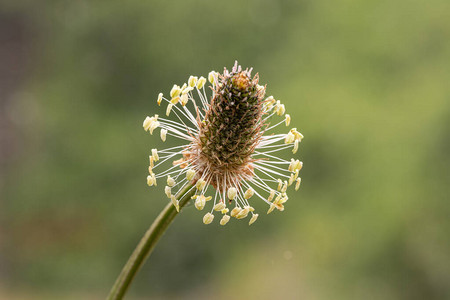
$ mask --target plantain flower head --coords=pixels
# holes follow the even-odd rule
[[[225,68],[222,75],[212,70],[208,76],[209,88],[205,77],[190,76],[187,82],[180,86],[174,85],[167,98],[161,92],[157,99],[158,105],[166,103],[165,117],[155,116],[144,119],[143,128],[152,134],[159,128],[162,142],[169,136],[183,141],[181,145],[162,150],[152,149],[149,158],[149,174],[146,181],[149,186],[157,185],[157,181],[165,178],[165,193],[179,211],[179,204],[174,195],[190,183],[195,192],[192,198],[196,209],[209,211],[203,216],[203,223],[208,224],[213,222],[216,215],[220,217],[220,224],[225,226],[231,218],[244,219],[248,217],[250,226],[259,217],[251,203],[258,198],[266,202],[268,214],[275,210],[284,211],[284,205],[288,199],[287,190],[292,184],[297,191],[301,181],[299,174],[303,164],[297,159],[286,160],[277,156],[277,152],[290,148],[295,155],[303,136],[295,127],[282,134],[270,134],[271,129],[283,124],[289,127],[291,120],[290,114],[285,114],[285,105],[271,96],[266,97],[266,86],[259,85],[259,75],[251,76],[251,69],[244,70],[236,63],[230,72]],[[278,122],[271,126],[271,118],[279,118]],[[160,167],[170,163],[169,167]]]

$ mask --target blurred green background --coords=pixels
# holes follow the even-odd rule
[[[238,60],[244,67],[253,66],[270,93],[285,103],[294,125],[305,135],[297,157],[304,161],[302,189],[291,196],[284,212],[261,216],[250,228],[246,222],[230,222],[226,227],[202,225],[203,214],[188,206],[168,231],[130,289],[130,299],[450,299],[450,2],[446,0],[408,0],[326,1],[322,0],[184,1],[1,1],[0,15],[0,299],[103,299],[139,239],[167,201],[160,186],[150,189],[145,182],[150,148],[163,146],[158,137],[147,135],[141,127],[145,116],[164,112],[155,102],[158,92],[168,93],[174,83],[184,83],[190,75],[207,75],[210,70],[221,71]]]

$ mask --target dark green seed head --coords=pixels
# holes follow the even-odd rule
[[[202,154],[208,161],[211,168],[216,168],[222,171],[237,172],[249,162],[251,154],[253,153],[258,142],[262,135],[262,130],[264,125],[262,121],[263,111],[263,100],[265,93],[265,87],[258,85],[258,75],[251,77],[251,72],[247,69],[243,71],[237,62],[230,73],[226,68],[223,74],[219,75],[214,90],[214,95],[211,101],[209,110],[206,113],[204,121],[200,124],[200,146]]]

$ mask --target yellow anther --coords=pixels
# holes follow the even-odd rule
[[[252,217],[249,222],[249,225],[252,225],[257,219],[259,215],[257,214],[253,214]]]
[[[228,213],[229,211],[229,209],[227,208],[223,208],[225,209],[221,210],[221,213],[224,214]]]
[[[186,95],[194,89],[194,88],[189,86],[185,88],[182,90],[182,95]]]
[[[172,195],[170,198],[172,203],[176,209],[177,211],[178,213],[179,211],[179,200],[177,200],[175,196]]]
[[[296,192],[299,188],[301,183],[301,178],[297,178],[295,188]]]
[[[271,203],[269,210],[268,209],[267,214],[270,214],[276,207],[277,206],[273,203]]]
[[[272,105],[276,103],[276,101],[273,96],[268,96],[270,97],[267,97],[265,101],[270,105]]]
[[[174,85],[170,92],[170,97],[173,98],[177,96],[181,93],[181,89],[178,85]]]
[[[154,166],[154,157],[153,156],[149,156],[150,167],[153,168]]]
[[[290,115],[288,114],[286,114],[285,117],[285,122],[286,126],[289,126],[291,119]]]
[[[301,170],[303,166],[303,162],[302,162],[298,160],[296,160],[295,170],[299,170],[299,171]]]
[[[208,76],[208,79],[211,84],[215,84],[215,80],[216,76],[217,76],[215,71],[211,71]]]
[[[188,82],[189,87],[195,87],[197,83],[198,77],[196,76],[190,76]]]
[[[288,184],[288,186],[291,186],[292,184],[295,180],[295,175],[293,172],[290,176]]]
[[[280,193],[275,199],[273,202],[274,204],[278,204],[278,203],[281,199],[283,194]]]
[[[249,188],[244,194],[244,198],[247,200],[253,196],[254,194],[254,190],[253,188]]]
[[[280,191],[282,187],[283,183],[281,179],[277,179],[278,184],[277,191]]]
[[[165,129],[161,129],[160,136],[162,141],[165,142],[166,140],[167,130]]]
[[[230,212],[231,217],[235,217],[242,209],[239,207],[235,207],[231,212],[231,214]]]
[[[285,144],[289,144],[295,141],[295,135],[291,132],[290,132],[286,135],[285,140]]]
[[[241,219],[246,218],[250,210],[249,211],[249,207],[246,207],[240,211],[236,216],[237,219]]]
[[[188,181],[189,179],[189,181],[193,179],[196,173],[195,170],[191,169],[189,169],[186,173],[186,177]]]
[[[195,201],[194,206],[195,204],[195,206],[198,210],[202,210],[204,207],[206,203],[205,197],[204,195],[200,195]]]
[[[292,152],[294,155],[298,150],[299,140],[295,140],[294,142],[294,146]]]
[[[159,106],[160,106],[162,100],[163,94],[164,93],[159,93],[157,100],[158,107]]]
[[[172,103],[169,103],[166,110],[166,116],[169,116],[172,109],[173,105]]]
[[[148,131],[151,126],[152,122],[152,119],[148,116],[147,116],[144,121],[143,123],[143,127],[145,131]]]
[[[224,202],[220,202],[218,203],[212,208],[216,211],[223,211],[221,210],[225,209],[226,205],[225,206]]]
[[[230,187],[227,192],[227,197],[231,200],[232,200],[236,197],[237,193],[237,191],[235,187]]]
[[[173,187],[176,183],[176,182],[169,174],[167,180],[167,184],[169,187]]]
[[[304,136],[299,132],[298,132],[296,128],[292,128],[290,131],[290,134],[291,132],[294,136],[295,140],[299,140],[301,143],[301,139],[302,140]]]
[[[165,186],[165,193],[168,198],[171,198],[172,194],[171,193],[171,187],[167,186]]]
[[[285,108],[284,104],[281,104],[279,100],[276,103],[275,108],[275,112],[276,112],[278,116],[282,116],[285,112]]]
[[[158,115],[154,115],[156,116],[150,118],[150,117],[147,116],[143,123],[143,127],[145,131],[150,131],[150,134],[152,134],[154,129],[158,127],[161,124],[157,121]]]
[[[282,193],[285,193],[287,189],[288,183],[285,179],[284,184],[281,190]]]
[[[230,216],[225,214],[220,221],[220,225],[221,225],[223,226],[227,224],[230,219]]]
[[[280,211],[284,211],[285,208],[284,208],[283,204],[279,203],[281,204],[276,205],[276,208]]]
[[[275,190],[272,190],[271,188],[270,193],[270,194],[267,200],[270,202],[271,202],[275,195]]]
[[[290,172],[292,172],[296,169],[294,168],[295,166],[296,161],[292,158],[288,168],[289,173]]]
[[[263,105],[264,111],[266,112],[270,112],[273,108],[273,104],[271,104],[267,102],[266,101]]]
[[[199,179],[196,184],[196,188],[199,190],[204,190],[202,189],[206,186],[206,182],[203,179]]]
[[[203,76],[199,78],[197,82],[197,87],[198,89],[202,89],[205,83],[206,83],[206,80]]]
[[[184,106],[188,103],[188,95],[186,94],[182,94],[182,95],[180,99],[181,105]]]
[[[155,183],[154,179],[152,175],[148,175],[147,178],[147,182],[148,186],[153,186]]]
[[[285,193],[281,199],[280,199],[278,203],[280,204],[284,204],[286,201],[287,203],[288,197]]]
[[[203,218],[203,223],[205,224],[209,224],[213,221],[214,217],[214,215],[210,213],[207,213]]]
[[[159,128],[160,122],[156,121],[155,121],[152,123],[152,125],[149,130],[149,131],[152,136],[154,129],[156,129],[158,126]]]
[[[281,116],[282,115],[285,113],[285,105],[283,104],[281,104],[279,109],[277,113],[277,115]]]
[[[177,96],[175,97],[170,100],[171,104],[176,105],[180,100],[180,96]]]
[[[157,149],[152,149],[151,152],[152,150],[152,155],[154,159],[155,162],[159,160],[159,155],[158,157]]]

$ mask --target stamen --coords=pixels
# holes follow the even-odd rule
[[[207,213],[203,218],[203,222],[204,224],[208,224],[212,223],[213,219],[214,219],[214,215],[210,213]]]
[[[192,180],[194,177],[196,173],[193,169],[189,169],[186,174],[186,178],[189,180]]]
[[[220,225],[221,225],[223,226],[227,224],[230,219],[230,216],[225,214],[224,216],[223,214],[222,220],[221,218]]]
[[[249,222],[249,225],[252,225],[257,219],[259,215],[257,214],[252,214],[252,217]]]
[[[202,76],[198,79],[197,84],[197,89],[199,89],[199,90],[203,88],[204,84],[206,83],[206,79]]]
[[[170,188],[171,187],[175,186],[176,182],[169,174],[167,180],[167,184]]]
[[[160,136],[162,141],[165,142],[166,140],[167,130],[165,129],[161,129]]]
[[[181,89],[178,85],[174,85],[171,91],[170,92],[170,96],[173,98],[177,96],[181,93]]]
[[[190,76],[188,82],[189,87],[195,87],[197,82],[198,78],[197,76]]]
[[[225,206],[224,202],[220,202],[218,203],[212,208],[216,211],[223,211],[221,210],[225,209],[226,205]]]
[[[286,126],[289,126],[291,119],[290,115],[288,114],[286,114],[285,117],[285,122]]]
[[[163,97],[163,93],[159,93],[157,100],[157,103],[159,107],[160,105]]]
[[[237,192],[236,188],[232,187],[231,186],[228,190],[227,195],[230,200],[233,200],[236,196]]]
[[[301,178],[297,178],[295,188],[296,192],[299,188],[301,183]]]
[[[199,210],[203,210],[204,207],[206,203],[205,196],[203,195],[201,195],[197,197],[195,201],[195,207]]]

